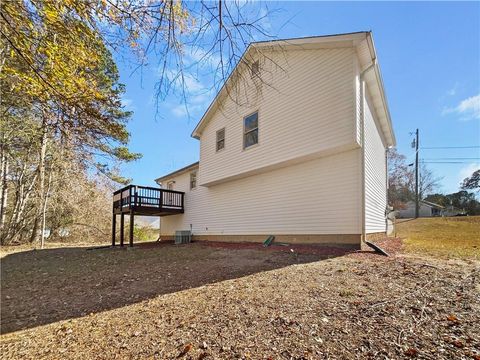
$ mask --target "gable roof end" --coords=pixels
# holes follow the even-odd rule
[[[246,49],[239,62],[230,75],[208,108],[191,134],[192,137],[199,139],[205,127],[217,109],[219,104],[226,92],[226,87],[232,79],[232,73],[239,71],[238,66],[250,51],[254,47],[258,48],[279,47],[287,51],[290,49],[310,49],[341,46],[350,43],[352,47],[356,47],[359,55],[362,71],[374,64],[374,71],[367,73],[366,80],[369,87],[373,90],[371,94],[377,114],[379,114],[381,126],[387,141],[387,146],[395,146],[395,139],[381,75],[377,60],[371,32],[362,31],[358,32],[330,35],[275,40],[256,42],[251,43]],[[363,57],[362,54],[369,54]]]

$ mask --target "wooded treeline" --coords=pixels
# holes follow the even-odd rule
[[[119,75],[111,54],[100,38],[93,33],[77,13],[57,5],[58,2],[16,2],[2,2],[1,15],[2,52],[1,73],[1,140],[0,239],[2,244],[41,241],[47,224],[51,233],[58,236],[73,231],[72,226],[77,225],[84,228],[75,235],[82,237],[93,229],[107,233],[105,212],[108,201],[106,197],[111,181],[126,182],[108,166],[119,160],[128,161],[136,159],[140,155],[129,153],[127,146],[129,136],[125,127],[130,114],[122,109],[121,98],[124,88],[118,81]],[[102,157],[108,158],[102,163]],[[106,175],[103,179],[98,174]]]
[[[441,178],[436,176],[426,165],[421,163],[419,167],[419,198],[436,203],[442,206],[453,206],[459,209],[464,209],[470,215],[480,215],[480,203],[476,198],[474,192],[469,192],[469,190],[476,191],[480,191],[480,170],[474,171],[470,177],[465,178],[459,186],[459,191],[451,194],[442,194],[438,192]],[[405,156],[397,152],[395,148],[388,151],[388,171],[389,184],[388,193],[389,205],[396,210],[404,208],[408,201],[415,201],[415,174],[414,167],[407,164]]]
[[[261,22],[269,14],[256,5],[252,8],[243,2],[190,2],[159,0],[20,0],[1,2],[0,21],[1,46],[0,73],[1,90],[0,117],[0,242],[4,244],[42,241],[47,228],[53,237],[75,236],[81,240],[92,234],[97,240],[108,233],[110,225],[112,187],[129,181],[116,171],[118,163],[137,159],[141,156],[128,150],[129,135],[125,126],[132,114],[122,108],[121,97],[124,92],[112,52],[133,54],[140,69],[154,59],[160,72],[156,90],[157,99],[166,96],[169,91],[179,89],[186,106],[188,78],[194,65],[206,63],[205,59],[215,58],[214,84],[221,85],[239,61],[246,46],[259,35],[269,37]],[[184,57],[193,51],[197,60],[186,65]]]

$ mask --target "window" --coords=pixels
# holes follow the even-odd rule
[[[256,112],[244,118],[244,136],[243,134],[244,139],[243,144],[244,142],[244,149],[249,147],[258,143],[258,112]]]
[[[225,128],[222,129],[218,130],[216,133],[216,150],[217,152],[225,148]]]
[[[192,190],[196,188],[197,184],[197,172],[193,172],[191,173],[190,174],[190,189]]]
[[[259,65],[259,61],[256,61],[252,63],[251,70],[251,77],[258,77],[260,72]]]

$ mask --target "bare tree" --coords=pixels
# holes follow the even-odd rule
[[[408,201],[415,201],[415,172],[413,168],[406,163],[406,157],[395,149],[390,149],[388,153],[389,184],[388,195],[390,205],[397,209],[399,208],[403,208]],[[436,176],[425,164],[421,163],[419,167],[419,197],[421,199],[437,190],[440,184],[441,178]]]
[[[409,185],[411,178],[408,166],[406,163],[406,157],[394,148],[388,150],[388,180],[389,184],[388,191],[388,203],[396,209],[403,208],[408,201],[412,199],[412,194]]]
[[[424,199],[427,195],[435,192],[439,188],[442,178],[435,175],[433,171],[429,169],[426,165],[422,163],[419,167],[419,195],[420,199]],[[414,184],[411,185],[412,192],[414,188]]]

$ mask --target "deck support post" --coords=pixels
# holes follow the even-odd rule
[[[130,223],[129,245],[131,247],[133,247],[133,243],[134,227],[134,213],[131,209],[130,214]]]
[[[121,213],[120,222],[120,246],[123,247],[124,245],[124,213]]]
[[[115,246],[116,236],[116,215],[113,211],[112,222],[112,244],[113,248]]]

